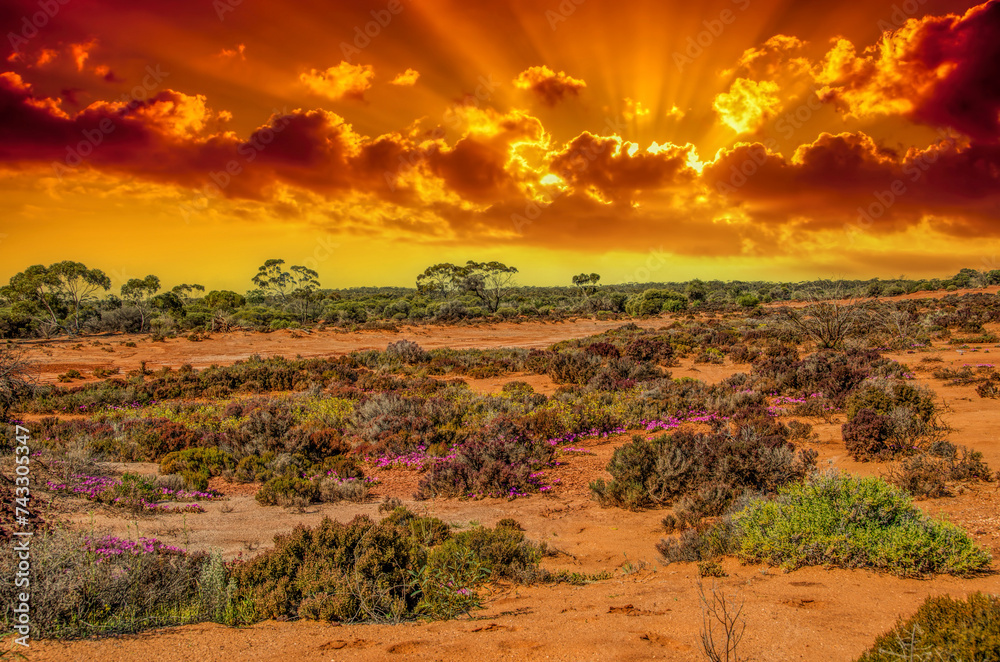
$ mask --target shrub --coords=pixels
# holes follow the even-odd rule
[[[655,337],[640,337],[633,340],[626,345],[622,353],[626,357],[636,361],[649,361],[657,363],[664,363],[669,362],[673,355],[673,348],[668,341]]]
[[[279,505],[284,506],[302,503],[306,504],[319,501],[320,492],[317,483],[304,478],[289,476],[277,476],[269,480],[260,488],[255,496],[257,502],[263,505]]]
[[[270,467],[270,463],[274,460],[274,453],[267,453],[262,456],[253,455],[247,456],[240,460],[233,473],[233,476],[236,481],[245,483],[250,482],[262,482],[272,478],[273,472]]]
[[[1000,373],[991,370],[990,374],[977,384],[976,389],[977,395],[982,398],[996,398],[1000,397]]]
[[[905,408],[924,423],[930,423],[934,420],[937,411],[934,393],[928,388],[909,384],[905,382],[886,380],[878,380],[854,392],[846,399],[845,412],[852,419],[860,409],[867,409],[883,415],[889,415],[894,409]]]
[[[842,435],[847,451],[853,459],[864,460],[878,458],[897,450],[890,445],[891,429],[888,417],[877,413],[869,409],[860,409],[852,419],[842,425]]]
[[[949,596],[928,597],[918,610],[909,618],[899,620],[893,629],[879,637],[856,662],[887,662],[899,660],[1000,660],[1000,597],[977,592],[971,594],[964,600],[954,599]]]
[[[208,478],[221,475],[225,471],[232,468],[232,456],[227,453],[216,448],[203,448],[199,447],[169,453],[162,458],[160,464],[160,472],[165,475],[174,474],[180,474],[184,480],[187,489],[204,490],[208,487]]]
[[[940,497],[948,494],[947,481],[969,481],[978,480],[988,482],[993,481],[993,474],[983,460],[983,453],[942,440],[934,444],[925,452],[906,458],[888,472],[887,480],[915,497]]]
[[[699,364],[716,364],[720,365],[724,363],[724,355],[720,350],[713,348],[706,348],[701,351],[695,356],[694,363]]]
[[[75,379],[82,379],[83,375],[79,371],[75,369],[71,369],[66,372],[58,375],[58,381],[63,382],[69,382]]]
[[[619,358],[622,354],[615,345],[607,342],[595,342],[584,347],[585,352],[604,358]]]
[[[790,440],[798,440],[807,441],[813,439],[814,435],[813,430],[813,426],[814,425],[797,420],[788,421],[789,437]]]
[[[553,381],[559,384],[586,384],[594,378],[601,366],[602,362],[599,356],[579,351],[565,351],[553,354],[548,363],[546,371]]]
[[[430,354],[422,349],[418,343],[409,340],[403,339],[388,345],[384,353],[388,357],[397,359],[403,363],[412,364],[424,363],[430,359]]]
[[[990,563],[990,555],[975,544],[964,531],[955,525],[929,518],[913,505],[908,495],[880,479],[856,477],[831,473],[782,488],[774,500],[758,498],[732,516],[732,549],[743,562],[776,564],[788,569],[811,565],[830,565],[847,568],[872,568],[907,577],[938,573],[966,576],[984,571]]]
[[[937,410],[932,390],[922,387],[916,387],[904,382],[881,379],[873,382],[851,394],[847,399],[845,408],[850,420],[842,426],[842,433],[848,452],[857,460],[883,459],[902,453],[912,452],[920,445],[937,438],[942,430],[936,421]]]
[[[35,536],[31,541],[31,636],[39,638],[65,638],[135,632],[148,628],[187,623],[211,617],[202,599],[218,601],[215,595],[199,594],[198,581],[208,560],[207,555],[190,555],[152,539],[126,540],[107,535],[87,535],[64,529],[57,529]],[[5,632],[13,629],[15,597],[25,588],[16,588],[13,581],[6,581],[0,588],[2,622]],[[6,554],[0,561],[0,572],[6,577],[15,577],[17,554]]]
[[[417,517],[404,508],[398,507],[380,523],[361,515],[344,524],[325,518],[314,528],[296,527],[290,534],[276,536],[274,548],[247,562],[236,564],[231,572],[237,598],[251,603],[255,619],[293,617],[330,621],[397,621],[423,614],[436,618],[451,618],[478,606],[476,587],[489,577],[511,577],[526,567],[536,571],[542,548],[524,540],[522,534],[509,528],[486,529],[481,527],[455,535],[441,520]]]
[[[803,451],[797,458],[793,447],[779,435],[770,435],[760,427],[747,423],[738,427],[735,433],[726,432],[703,434],[680,431],[650,439],[636,435],[629,444],[617,448],[606,469],[614,479],[607,484],[602,478],[590,484],[595,498],[604,506],[613,505],[630,509],[639,509],[655,505],[668,505],[684,495],[699,492],[702,505],[689,501],[688,508],[717,512],[728,502],[745,490],[772,491],[789,482],[801,479],[815,465],[816,451]]]
[[[473,439],[458,447],[452,459],[437,462],[424,476],[415,495],[419,499],[438,497],[514,497],[537,491],[543,487],[539,473],[540,469],[550,466],[554,460],[555,448],[545,441],[501,436],[493,439],[485,438]]]

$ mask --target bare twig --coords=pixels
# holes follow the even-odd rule
[[[737,603],[735,596],[728,597],[713,584],[711,588],[711,600],[706,596],[704,584],[699,581],[699,594],[701,602],[703,621],[701,640],[704,654],[710,662],[739,662],[737,648],[744,636],[746,625],[743,616],[744,600],[740,598]]]

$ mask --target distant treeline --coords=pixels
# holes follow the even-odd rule
[[[243,293],[227,290],[207,291],[199,284],[181,284],[165,291],[156,275],[130,280],[113,293],[108,275],[78,262],[66,261],[47,266],[35,265],[12,277],[8,285],[0,288],[0,338],[22,338],[109,332],[152,333],[159,336],[240,329],[271,330],[321,325],[383,329],[393,324],[446,323],[527,319],[559,320],[571,317],[626,318],[689,310],[722,310],[783,301],[817,300],[837,297],[868,298],[924,291],[951,292],[1000,284],[1000,269],[984,272],[966,268],[949,278],[931,279],[814,280],[794,283],[708,280],[601,285],[599,273],[581,274],[567,278],[567,286],[521,286],[516,283],[517,268],[497,262],[433,265],[417,276],[415,288],[393,287],[322,288],[316,272],[304,266],[285,267],[284,260],[269,259],[248,282],[254,287]]]

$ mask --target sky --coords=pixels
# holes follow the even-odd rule
[[[168,285],[189,282],[244,291],[263,260],[277,258],[316,269],[324,286],[412,285],[416,275],[435,262],[498,261],[517,267],[522,285],[569,285],[572,274],[598,272],[605,283],[711,279],[729,280],[948,276],[962,267],[1000,269],[1000,0],[978,5],[948,0],[789,1],[771,0],[479,0],[293,0],[274,4],[258,0],[5,0],[0,12],[0,282],[32,264],[74,260],[105,270],[116,289],[128,279],[155,273]]]

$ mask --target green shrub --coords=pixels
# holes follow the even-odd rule
[[[926,387],[912,385],[903,381],[887,380],[877,380],[872,383],[857,390],[848,397],[845,404],[845,412],[849,418],[853,418],[861,409],[868,409],[882,415],[889,415],[894,409],[903,408],[907,409],[925,423],[932,423],[937,413],[934,391]]]
[[[893,629],[877,639],[868,651],[858,658],[857,662],[894,662],[898,660],[943,660],[993,662],[1000,660],[1000,597],[976,592],[964,600],[954,599],[949,596],[929,597],[909,619],[901,619]]]
[[[925,387],[912,385],[902,381],[887,379],[877,379],[854,391],[847,399],[844,407],[849,419],[842,427],[842,434],[849,454],[855,459],[863,461],[887,459],[897,455],[911,453],[922,445],[939,437],[942,428],[937,424],[937,408],[933,391]]]
[[[291,476],[277,476],[267,481],[258,491],[255,497],[258,503],[265,505],[293,505],[299,502],[306,504],[319,501],[320,493],[318,484],[307,479]]]
[[[903,576],[920,576],[932,573],[944,573],[963,576],[985,571],[990,562],[990,555],[975,544],[964,531],[955,525],[930,518],[917,509],[903,491],[878,478],[862,478],[838,474],[824,474],[808,481],[782,488],[774,500],[756,499],[732,517],[734,553],[745,562],[778,565],[791,569],[809,565],[830,565],[848,568],[872,568]]]
[[[478,528],[455,535],[446,524],[433,518],[418,518],[405,508],[395,507],[389,516],[378,522],[361,515],[344,524],[325,518],[315,528],[297,527],[290,534],[276,536],[274,548],[248,561],[234,565],[231,575],[235,587],[234,600],[249,602],[255,618],[297,617],[329,621],[397,621],[423,615],[435,618],[451,618],[479,606],[476,588],[490,577],[512,577],[525,570],[536,571],[542,548],[524,540],[521,533],[509,528]]]
[[[160,460],[160,472],[165,475],[174,474],[180,474],[183,478],[187,489],[200,490],[208,489],[208,478],[218,476],[232,468],[232,456],[227,453],[216,448],[208,448],[197,447],[169,453]]]
[[[261,456],[251,455],[245,457],[239,461],[233,473],[234,479],[240,482],[263,482],[268,480],[273,476],[273,472],[270,466],[275,457],[273,452],[267,452]]]

